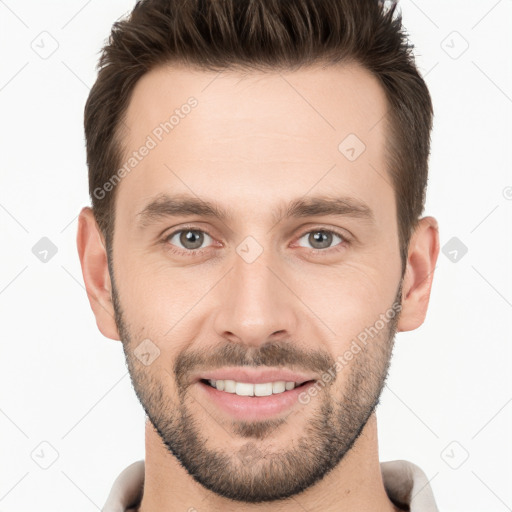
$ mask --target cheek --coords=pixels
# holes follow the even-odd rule
[[[323,268],[310,275],[307,281],[302,281],[297,289],[297,294],[301,299],[335,334],[338,345],[344,345],[366,328],[374,324],[381,314],[385,314],[391,307],[395,298],[398,284],[398,276],[386,274],[379,269],[357,262],[352,262],[336,268]]]
[[[124,318],[134,339],[132,343],[134,347],[144,339],[149,339],[157,345],[160,352],[159,356],[151,366],[150,372],[157,380],[175,387],[174,379],[171,384],[169,380],[174,373],[172,366],[177,357],[201,337],[201,333],[205,328],[205,323],[210,316],[207,311],[208,303],[207,299],[218,279],[217,274],[213,275],[205,270],[200,273],[199,267],[184,269],[173,268],[164,262],[138,262],[134,259],[125,261],[126,265],[119,273],[123,278],[119,284],[120,299]]]
[[[158,332],[160,336],[173,327],[184,316],[202,287],[197,284],[202,282],[198,280],[191,282],[185,278],[185,274],[178,269],[170,267],[165,261],[154,262],[148,261],[141,255],[139,259],[133,254],[129,257],[120,258],[116,263],[115,270],[116,283],[124,315],[134,328],[145,326],[147,330]]]

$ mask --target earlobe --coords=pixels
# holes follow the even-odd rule
[[[91,307],[96,318],[97,326],[104,336],[116,340],[120,340],[115,321],[111,292],[111,286],[106,249],[102,235],[91,208],[84,206],[79,215],[77,237],[77,245],[85,286]]]
[[[420,219],[409,243],[408,260],[403,282],[402,295],[402,308],[396,331],[409,331],[418,328],[424,321],[427,311],[435,268],[439,252],[439,237],[437,220],[431,216]]]

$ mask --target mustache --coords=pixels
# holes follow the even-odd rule
[[[315,373],[324,373],[335,364],[335,360],[328,352],[320,350],[307,350],[292,342],[270,341],[258,347],[247,347],[240,343],[228,343],[222,342],[209,349],[192,350],[181,353],[176,359],[174,366],[174,372],[179,386],[185,386],[189,375],[193,372],[218,369],[229,366],[262,367],[286,367],[294,370]]]

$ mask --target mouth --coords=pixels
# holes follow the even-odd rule
[[[255,383],[239,382],[229,379],[200,379],[200,382],[219,391],[227,393],[236,394],[237,396],[262,397],[284,393],[305,386],[316,381],[310,380],[300,382],[290,381],[277,381],[262,383]]]
[[[297,407],[304,407],[304,403],[301,399],[301,395],[308,392],[309,388],[315,384],[317,380],[308,380],[300,382],[290,381],[275,381],[255,383],[239,382],[228,379],[224,380],[216,379],[217,380],[203,378],[196,381],[198,391],[205,401],[201,403],[211,405],[220,413],[235,419],[247,421],[260,421],[273,418]]]

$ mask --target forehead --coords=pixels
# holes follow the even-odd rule
[[[294,71],[248,72],[225,71],[220,73],[196,70],[185,66],[172,64],[156,68],[142,77],[135,87],[124,119],[123,142],[125,172],[117,193],[125,212],[134,216],[150,198],[162,193],[187,193],[191,195],[223,198],[243,210],[305,195],[309,192],[348,194],[369,203],[372,195],[383,210],[393,197],[385,167],[386,100],[384,91],[371,73],[356,64],[304,68]]]

